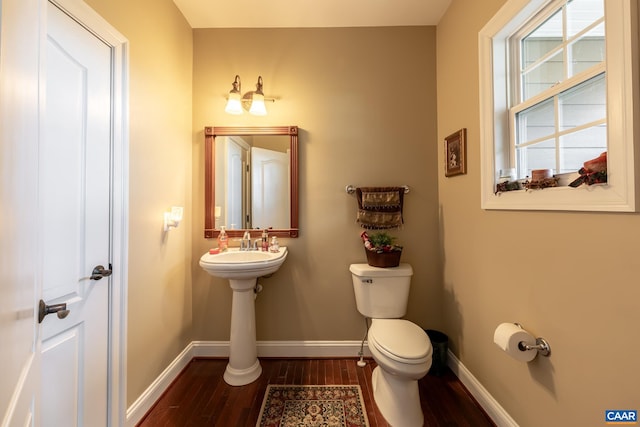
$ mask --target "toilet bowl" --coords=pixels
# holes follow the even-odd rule
[[[383,417],[390,425],[398,427],[418,427],[423,425],[424,419],[420,403],[418,380],[426,375],[432,363],[432,346],[426,332],[416,324],[401,318],[406,312],[412,268],[407,263],[391,268],[372,267],[367,264],[354,264],[350,266],[358,311],[372,320],[367,336],[369,350],[378,366],[373,370],[372,381],[374,400]]]
[[[393,426],[403,426],[410,427],[423,425],[423,415],[420,403],[418,380],[426,375],[431,365],[432,349],[429,340],[423,337],[427,335],[420,327],[406,320],[398,319],[373,319],[368,335],[368,343],[371,354],[378,365],[374,370],[372,377],[372,382],[375,402],[387,422]]]
[[[409,321],[401,319],[372,319],[372,324],[368,333],[368,345],[372,353],[376,353],[376,358],[380,360],[377,365],[383,365],[385,370],[395,375],[417,380],[423,377],[429,370],[432,360],[432,347],[427,335],[420,327]]]

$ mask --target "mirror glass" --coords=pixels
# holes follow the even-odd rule
[[[268,229],[270,235],[289,237],[298,237],[298,143],[296,126],[278,126],[274,127],[205,127],[205,237],[216,237],[222,225],[231,237],[242,236],[246,230],[255,231],[253,237],[258,237],[263,229]]]

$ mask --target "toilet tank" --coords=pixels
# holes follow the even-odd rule
[[[405,315],[407,307],[411,277],[413,273],[412,268],[409,264],[402,263],[396,267],[386,268],[374,267],[367,264],[351,264],[350,268],[357,307],[358,311],[364,316],[372,318],[400,318]]]

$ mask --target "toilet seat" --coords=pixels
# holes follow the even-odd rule
[[[424,363],[431,359],[432,353],[432,347],[427,335],[420,327],[409,321],[402,319],[374,319],[368,333],[368,337],[369,345],[374,346],[381,353],[392,360],[402,363],[415,365]]]

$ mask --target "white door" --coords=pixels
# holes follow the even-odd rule
[[[227,137],[225,146],[226,152],[226,169],[227,167],[225,192],[226,198],[225,205],[227,222],[227,226],[232,229],[239,228],[247,228],[246,226],[243,193],[246,172],[245,170],[246,166],[245,155],[246,151],[241,144],[240,144],[231,137]]]
[[[38,140],[38,99],[39,63],[38,59],[40,0],[0,0],[0,239],[0,427],[31,426],[37,423],[36,413],[39,378],[39,364],[36,321],[34,317],[34,305],[40,295],[36,278],[36,247]]]
[[[41,323],[42,395],[42,426],[107,426],[108,396],[109,288],[111,280],[107,275],[111,267],[110,196],[111,140],[111,48],[49,2],[47,12],[46,68],[46,116],[40,151],[40,246],[41,278],[44,302],[48,305],[67,308],[69,314],[63,318],[64,311],[47,315]],[[102,266],[106,273],[91,277],[96,266]]]
[[[252,210],[252,228],[263,228],[286,229],[290,227],[290,210],[289,153],[285,153],[256,147],[251,148],[251,168],[252,190],[251,204]]]

